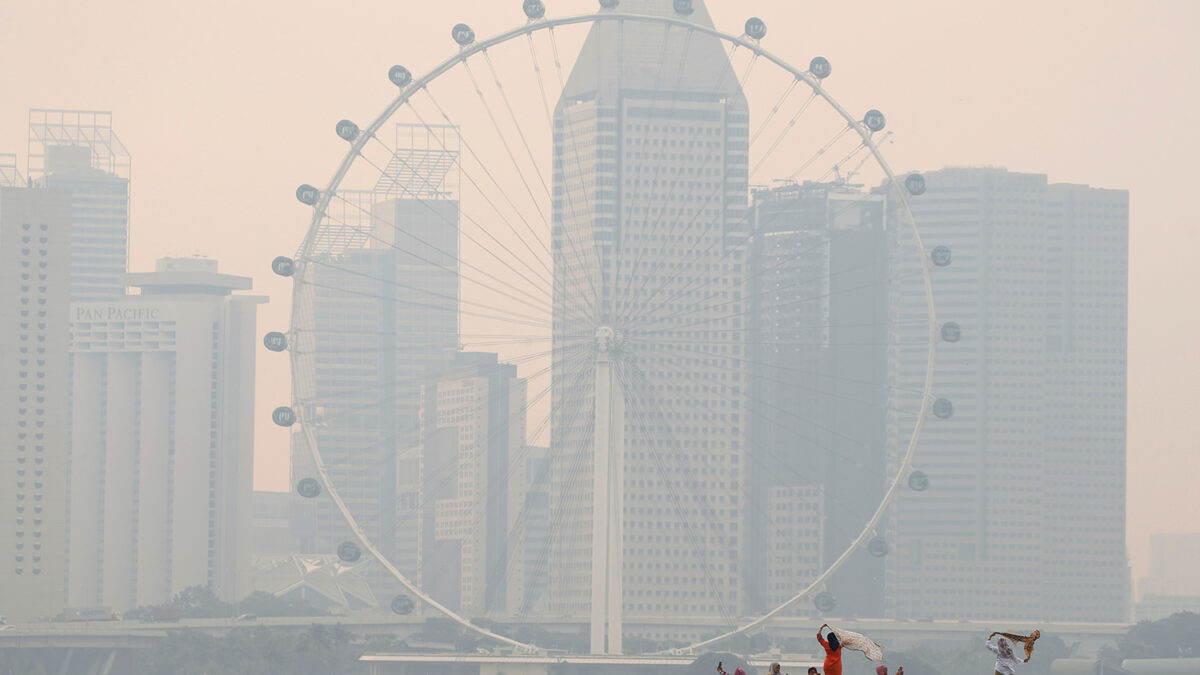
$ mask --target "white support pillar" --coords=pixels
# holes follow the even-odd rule
[[[611,327],[603,326],[597,329],[596,340],[597,352],[596,365],[593,487],[592,577],[591,598],[590,651],[594,654],[622,654],[623,489],[624,397],[613,366],[613,353],[620,339]]]

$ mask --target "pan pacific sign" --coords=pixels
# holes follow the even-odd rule
[[[71,322],[146,322],[169,321],[174,320],[173,308],[168,305],[160,304],[134,303],[124,302],[119,303],[88,302],[84,303],[71,303]]]

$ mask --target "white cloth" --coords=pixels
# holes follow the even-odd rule
[[[830,629],[837,637],[843,649],[848,649],[862,652],[871,661],[883,661],[883,654],[881,646],[863,635],[855,632],[839,629],[831,626]]]
[[[985,644],[989,650],[996,654],[995,672],[1005,675],[1015,675],[1015,670],[1020,661],[1016,656],[1015,651],[1011,652],[1011,655],[1003,655],[1000,650],[999,645],[987,640]]]

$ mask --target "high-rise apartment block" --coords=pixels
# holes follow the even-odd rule
[[[808,183],[755,192],[753,232],[747,269],[749,392],[749,438],[746,584],[752,611],[765,612],[792,596],[846,551],[875,511],[884,494],[884,456],[888,248],[883,194],[868,194],[845,185]],[[822,543],[817,566],[793,565],[782,600],[781,571],[765,569],[779,555],[776,545],[791,546],[779,540],[780,506],[770,506],[771,494],[805,486],[818,489],[815,495],[830,502],[820,505]],[[884,563],[864,552],[849,559],[828,585],[841,616],[881,616]],[[795,541],[810,553],[811,542]]]
[[[487,612],[509,615],[518,612],[526,596],[524,529],[524,481],[517,478],[525,469],[525,381],[517,377],[515,366],[499,363],[494,353],[458,353],[448,369],[434,377],[422,388],[421,427],[421,578],[426,589],[439,601],[474,616]]]
[[[747,215],[749,116],[745,97],[720,41],[707,35],[641,22],[600,22],[593,25],[555,109],[553,134],[554,364],[551,498],[562,532],[553,541],[548,598],[552,615],[587,616],[590,609],[594,368],[591,344],[599,327],[609,325],[618,335],[617,375],[625,399],[623,575],[624,611],[630,616],[712,614],[742,607],[745,493],[744,335],[740,318]],[[671,2],[627,0],[620,9],[635,14],[675,16]],[[712,25],[703,3],[696,1],[689,21]]]
[[[764,567],[757,572],[762,575],[766,605],[770,610],[789,600],[801,589],[806,587],[826,569],[825,545],[827,522],[824,487],[817,484],[804,486],[767,488],[764,509],[769,519],[765,538],[760,546],[766,555]],[[788,609],[790,615],[806,615],[813,612],[807,604]]]
[[[68,605],[103,606],[119,609],[161,603],[188,586],[207,585],[223,600],[235,601],[250,593],[256,311],[264,297],[234,293],[251,290],[251,279],[220,273],[213,259],[159,259],[154,272],[129,274],[124,282],[142,292],[114,300],[72,303],[70,318],[70,361],[73,374],[69,492],[70,514],[66,556]]]
[[[71,194],[60,190],[0,187],[0,475],[0,556],[0,613],[10,621],[49,618],[63,609],[64,551],[67,513],[66,492],[70,387],[67,346],[71,236]]]
[[[71,301],[112,300],[125,294],[124,277],[128,266],[130,156],[112,128],[112,114],[108,112],[40,109],[32,109],[29,118],[29,173],[31,179],[47,187],[70,191],[72,204]]]
[[[937,352],[934,395],[941,400],[922,431],[914,466],[929,477],[928,490],[901,492],[890,519],[896,549],[887,557],[886,614],[898,618],[1020,619],[1122,621],[1129,616],[1129,570],[1125,548],[1125,467],[1126,355],[1129,205],[1127,192],[1048,182],[1045,176],[994,169],[947,169],[926,174],[927,192],[910,200],[927,250],[942,246],[935,258],[933,288],[943,337]],[[890,348],[888,453],[893,467],[904,451],[912,425],[904,412],[919,407],[924,373],[912,363],[924,363],[926,311],[917,260],[906,224],[896,226]]]

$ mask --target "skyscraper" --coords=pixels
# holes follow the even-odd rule
[[[887,615],[907,617],[1122,621],[1129,616],[1129,571],[1125,550],[1125,436],[1128,222],[1128,192],[1048,183],[1046,176],[993,169],[946,169],[925,175],[929,191],[910,200],[927,249],[936,250],[933,286],[943,338],[937,353],[934,396],[939,399],[922,432],[914,467],[929,476],[928,490],[901,492],[891,515],[896,548],[887,558]],[[911,424],[902,416],[919,405],[923,374],[909,364],[924,362],[926,313],[917,262],[906,226],[897,232],[896,278],[891,295],[888,452],[893,466],[903,452]]]
[[[887,357],[887,289],[888,257],[883,194],[868,194],[839,184],[808,184],[759,191],[754,194],[754,232],[747,269],[749,400],[747,585],[752,612],[765,612],[791,597],[845,552],[876,510],[884,494],[885,381]],[[785,586],[777,573],[766,574],[767,557],[780,555],[769,543],[777,540],[778,508],[770,507],[770,496],[781,488],[815,487],[823,539],[816,565],[792,565]],[[882,616],[883,563],[863,550],[848,560],[828,584],[841,616]],[[810,541],[785,539],[777,542],[796,556],[807,558],[815,554]]]
[[[458,353],[447,370],[430,378],[422,392],[421,423],[421,455],[424,483],[420,501],[422,512],[422,581],[436,599],[473,616],[491,612],[507,615],[518,612],[525,596],[523,527],[524,481],[516,476],[525,470],[525,381],[517,377],[515,366],[498,362],[495,353]]]
[[[233,292],[250,290],[251,279],[219,273],[214,259],[159,259],[154,272],[127,275],[126,282],[142,292],[112,301],[72,302],[70,332],[72,380],[71,443],[67,553],[68,605],[77,607],[104,606],[120,609],[162,603],[187,586],[206,585],[225,601],[239,600],[250,592],[254,390],[257,306],[267,299]]]
[[[58,190],[0,187],[0,355],[0,475],[4,481],[0,494],[0,589],[0,612],[10,620],[31,620],[53,616],[63,608],[64,544],[67,513],[66,502],[69,388],[67,341],[70,246],[70,193]]]
[[[111,300],[125,294],[123,279],[128,266],[129,194],[130,156],[112,129],[111,112],[32,109],[29,118],[29,173],[31,178],[48,187],[66,190],[72,194],[71,301]]]
[[[608,325],[617,331],[616,372],[625,398],[623,605],[627,615],[735,614],[741,607],[744,495],[744,340],[740,318],[747,211],[748,111],[738,80],[719,40],[690,29],[629,21],[597,23],[592,27],[555,110],[553,155],[554,347],[551,501],[554,522],[548,596],[551,613],[586,616],[590,609],[594,377],[592,342],[598,327]],[[620,10],[636,14],[675,16],[669,0],[627,0]],[[689,21],[712,26],[703,3],[695,1]]]
[[[328,241],[317,242],[310,265],[312,311],[298,341],[310,364],[301,370],[313,380],[301,382],[323,459],[332,481],[362,528],[403,573],[418,576],[418,521],[419,477],[411,471],[399,472],[398,465],[416,466],[420,435],[420,390],[428,375],[444,370],[458,347],[458,309],[459,205],[457,199],[457,129],[437,126],[427,131],[440,136],[432,141],[406,125],[398,125],[398,136],[403,142],[373,191],[338,193],[345,214],[328,215],[338,227],[327,228]],[[296,499],[297,527],[308,552],[329,554],[351,536],[340,514],[329,501]],[[293,483],[313,475],[312,461],[302,435],[293,438]]]

